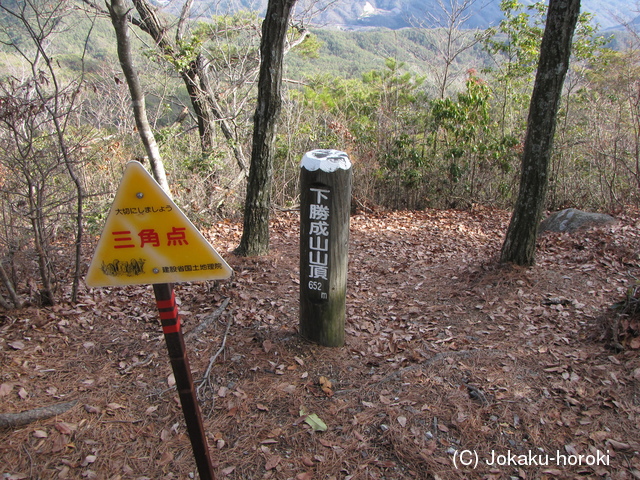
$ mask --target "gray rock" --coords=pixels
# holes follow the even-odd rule
[[[599,227],[616,224],[618,220],[611,216],[606,214],[594,213],[581,211],[573,208],[569,208],[552,214],[542,221],[539,227],[539,233],[550,231],[553,232],[564,232],[571,233],[581,229],[585,229],[593,227]]]

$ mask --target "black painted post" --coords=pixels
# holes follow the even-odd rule
[[[181,404],[199,475],[201,480],[215,480],[213,468],[210,457],[201,414],[198,403],[181,328],[181,324],[172,284],[154,284],[153,288],[171,363]]]
[[[346,308],[347,269],[352,176],[351,163],[346,153],[334,150],[314,150],[305,154],[302,160],[300,181],[301,195],[300,213],[301,217],[300,244],[300,334],[305,338],[324,346],[336,347],[344,345]]]

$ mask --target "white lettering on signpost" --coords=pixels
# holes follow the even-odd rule
[[[310,242],[310,249],[313,250],[327,252],[328,250],[328,238],[316,237],[311,236],[309,240]]]
[[[329,207],[324,205],[315,204],[311,204],[310,207],[311,208],[310,215],[311,219],[327,220],[329,216]]]
[[[328,221],[330,216],[329,199],[330,190],[319,188],[310,188],[311,196],[311,202],[309,206],[309,230],[308,234],[309,248],[309,269],[308,273],[309,279],[308,286],[309,290],[315,291],[320,293],[320,299],[327,299],[326,284],[328,280],[329,270],[329,225]]]
[[[318,221],[320,222],[311,222],[310,225],[310,230],[309,234],[312,235],[318,235],[326,237],[328,237],[329,233],[328,232],[328,228],[329,224],[327,222],[323,221]]]
[[[311,188],[310,191],[316,193],[316,203],[310,205],[316,205],[316,207],[321,207],[322,201],[323,200],[328,200],[328,197],[324,193],[328,194],[329,192],[330,191],[325,189]],[[327,219],[328,217],[328,211],[327,212]],[[312,212],[313,210],[313,206],[311,210]],[[328,206],[327,209],[328,210]]]

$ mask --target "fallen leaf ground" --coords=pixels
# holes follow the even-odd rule
[[[600,478],[623,479],[640,478],[640,362],[634,322],[623,316],[619,340],[628,348],[614,349],[607,329],[615,317],[608,307],[623,298],[640,272],[640,224],[637,215],[622,216],[618,226],[573,234],[545,234],[539,241],[537,266],[528,269],[502,266],[495,262],[509,218],[505,212],[482,208],[469,211],[396,212],[352,216],[345,348],[323,348],[298,337],[298,216],[282,212],[272,220],[272,255],[253,259],[235,257],[231,252],[239,242],[241,224],[225,221],[206,234],[236,272],[230,281],[176,286],[193,375],[197,385],[217,479],[325,479]],[[77,405],[57,417],[0,430],[0,473],[8,479],[179,479],[198,478],[150,286],[84,290],[80,303],[6,312],[0,318],[0,413],[14,413],[76,399]],[[223,313],[197,338],[188,333],[228,300]],[[326,423],[326,432],[313,431],[301,409]],[[202,381],[210,361],[219,351],[208,378]]]

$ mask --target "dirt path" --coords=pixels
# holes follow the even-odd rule
[[[296,214],[282,214],[274,218],[272,254],[258,259],[235,258],[230,252],[238,244],[240,225],[223,221],[207,235],[236,272],[229,282],[176,286],[186,333],[229,299],[225,312],[188,346],[194,378],[199,380],[226,336],[226,346],[200,390],[208,437],[218,477],[233,479],[290,479],[635,478],[640,470],[638,425],[640,368],[637,350],[614,351],[602,337],[608,306],[621,299],[639,272],[640,230],[634,217],[624,217],[619,226],[575,235],[547,235],[541,239],[537,266],[530,269],[499,266],[495,261],[509,217],[503,212],[479,208],[473,212],[437,211],[358,215],[352,217],[345,348],[327,350],[298,338],[298,239]],[[77,406],[59,416],[0,431],[0,473],[11,479],[191,479],[195,468],[149,286],[86,290],[80,304],[43,309],[32,307],[0,316],[0,413],[16,412],[77,399]],[[314,431],[300,412],[314,413],[329,427],[325,432]],[[637,321],[628,320],[621,339],[633,348]]]

